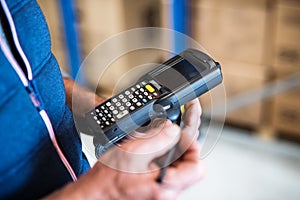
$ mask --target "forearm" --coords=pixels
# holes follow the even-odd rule
[[[67,78],[63,78],[66,94],[66,101],[68,105],[72,110],[74,114],[82,116],[97,105],[104,101],[104,99],[96,95],[92,92],[82,87],[75,83],[72,79]]]
[[[75,182],[70,183],[62,188],[52,193],[44,198],[43,199],[47,200],[56,199],[54,200],[67,199],[79,200],[97,199],[111,199],[110,194],[113,189],[109,189],[109,187],[113,186],[113,176],[108,176],[112,174],[102,174],[108,172],[101,169],[103,165],[96,164],[89,172],[83,175]]]

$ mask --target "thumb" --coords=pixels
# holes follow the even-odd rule
[[[180,129],[178,125],[173,124],[168,120],[155,128],[147,130],[146,134],[152,135],[152,137],[145,138],[141,138],[128,143],[127,143],[121,147],[132,156],[130,160],[134,166],[132,166],[135,170],[140,171],[149,170],[149,166],[152,161],[156,158],[160,157],[168,152],[171,148],[177,144],[180,138]]]
[[[135,173],[144,173],[154,169],[152,168],[150,169],[152,161],[156,158],[160,157],[168,152],[171,148],[177,144],[180,137],[180,129],[177,125],[173,124],[168,120],[165,120],[161,123],[157,123],[157,126],[146,131],[145,133],[151,137],[144,138],[140,138],[124,143],[117,147],[111,149],[98,159],[102,163],[110,167],[124,172]]]
[[[146,135],[150,135],[152,137],[145,138],[141,138],[137,140],[133,141],[128,150],[134,152],[132,153],[141,154],[150,154],[154,153],[155,155],[160,156],[162,155],[172,148],[178,141],[180,137],[180,128],[176,124],[172,124],[171,121],[162,119],[164,120],[164,121],[154,128],[150,129],[146,131]]]

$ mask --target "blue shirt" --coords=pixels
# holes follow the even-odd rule
[[[14,70],[1,50],[0,51],[0,199],[5,198],[20,198],[24,199],[41,197],[61,187],[72,180],[68,172],[56,152],[52,144],[45,126],[38,112],[32,103],[22,83]],[[77,175],[79,175],[87,171],[89,167],[87,160],[82,153],[80,140],[73,121],[72,114],[66,103],[64,86],[59,68],[56,60],[51,51],[51,46],[49,32],[43,15],[39,7],[35,1],[31,0],[6,0],[15,23],[20,43],[31,65],[33,72],[33,76],[42,100],[54,128],[60,146],[66,157]]]

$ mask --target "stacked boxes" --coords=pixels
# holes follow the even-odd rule
[[[278,1],[275,7],[275,41],[274,60],[273,64],[275,71],[283,70],[285,71],[289,70],[290,71],[300,71],[300,41],[299,37],[300,33],[300,1],[291,1],[285,0],[287,1]]]
[[[266,72],[270,63],[268,50],[270,41],[266,35],[268,32],[268,24],[269,16],[267,0],[247,0],[243,1],[235,0],[194,0],[192,7],[192,25],[191,25],[193,36],[215,59],[221,63],[222,69],[224,76],[224,81],[227,97],[227,103],[230,104],[232,98],[253,89],[261,88],[268,77]],[[262,107],[262,102],[257,102],[252,104],[231,112],[227,114],[226,120],[231,123],[238,124],[249,127],[257,127],[261,123]],[[200,97],[200,101],[207,102],[206,97]]]
[[[223,72],[223,76],[227,99],[227,104],[230,104],[232,99],[238,95],[242,95],[254,89],[259,89],[265,84],[266,80],[266,71],[265,66],[235,61],[233,62],[223,61],[222,65],[224,69]],[[240,125],[241,126],[253,128],[261,126],[263,116],[262,112],[263,108],[263,104],[260,100],[259,102],[255,102],[245,106],[240,107],[236,107],[235,111],[229,111],[226,116],[226,120],[231,123]],[[232,107],[237,106],[236,104]],[[261,95],[260,93],[256,95]],[[247,101],[249,97],[246,99]]]
[[[227,95],[227,103],[230,104],[232,99],[237,95],[245,94],[253,89],[261,88],[266,84],[300,72],[300,2],[295,0],[265,0],[261,1],[257,0],[252,1],[248,0],[241,1],[237,0],[194,0],[192,8],[193,13],[192,28],[193,37],[217,60],[220,61],[224,76],[224,82]],[[273,133],[280,132],[289,133],[300,136],[300,108],[299,104],[300,96],[300,90],[296,89],[276,96],[267,102],[260,101],[226,114],[226,118],[227,122],[239,125],[258,129],[263,126],[269,126]],[[203,102],[204,108],[208,102],[207,95],[199,99]]]
[[[300,1],[288,1],[290,0],[283,1],[279,0],[275,7],[275,40],[273,66],[276,78],[280,80],[288,76],[298,74],[300,73]],[[280,95],[276,96],[274,100],[273,117],[272,124],[275,130],[300,137],[300,90],[298,85],[298,89],[293,90]]]
[[[192,0],[189,5],[191,12],[190,24],[192,36],[196,41],[206,49],[211,56],[221,63],[224,76],[224,84],[227,94],[227,103],[234,107],[231,103],[236,96],[246,94],[252,90],[262,88],[265,84],[299,72],[300,68],[300,2],[296,0]],[[87,57],[97,45],[118,34],[129,29],[149,26],[169,28],[171,24],[169,20],[172,2],[168,0],[116,0],[112,1],[102,0],[90,0],[88,1],[76,1],[77,23],[84,57]],[[107,66],[102,66],[97,62],[110,56],[115,50],[126,49],[142,40],[146,43],[161,43],[166,41],[152,34],[137,37],[135,41],[123,40],[108,48],[105,54],[95,57],[93,61],[94,65],[87,70],[88,84],[93,88],[97,87],[100,93],[109,96],[115,91],[136,80],[140,74],[152,67],[150,65],[139,67],[147,63],[160,63],[170,56],[166,51],[154,49],[141,49],[129,52],[116,58]],[[227,113],[226,120],[230,123],[257,129],[269,121],[274,132],[287,132],[300,136],[300,108],[298,104],[300,97],[300,90],[295,90],[276,96],[266,103],[259,101]],[[52,49],[60,64],[64,69],[68,69],[65,51],[64,36],[58,1],[44,1],[38,0],[45,14],[49,24],[52,41]],[[205,111],[210,105],[210,94],[204,95],[200,98]],[[95,73],[107,68],[100,77]]]
[[[140,38],[135,38],[135,41],[129,40],[128,38],[116,39],[124,31],[135,28],[154,26],[160,26],[160,13],[159,0],[125,0],[127,1],[119,0],[110,1],[104,0],[93,0],[89,1],[77,1],[77,10],[79,14],[79,29],[82,37],[83,51],[86,58],[92,50],[99,45],[107,39],[114,42],[108,48],[104,49],[105,53],[115,58],[106,66],[94,65],[88,68],[86,72],[89,83],[92,87],[98,86],[99,93],[109,96],[113,93],[120,84],[129,84],[134,82],[138,73],[134,68],[142,64],[149,63],[156,63],[160,61],[160,52],[147,49],[138,49],[135,51],[129,51],[136,41],[138,42]],[[160,42],[160,38],[150,35],[142,36],[146,43],[154,43]],[[100,53],[100,55],[94,57],[96,64],[98,60],[108,58]],[[114,57],[114,53],[119,50],[124,50],[125,54]],[[105,69],[100,78],[96,72]],[[136,45],[140,48],[144,47]]]
[[[274,101],[273,116],[272,122],[274,128],[277,132],[284,133],[289,135],[293,135],[299,138],[300,136],[300,89],[296,89],[294,90],[281,95],[276,96]]]
[[[266,33],[267,15],[267,0],[243,0],[245,1],[237,0],[195,0],[192,6],[193,11],[192,22],[192,29],[193,37],[216,58],[263,65],[268,64],[268,60],[265,56]]]

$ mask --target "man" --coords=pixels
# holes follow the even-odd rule
[[[72,104],[77,108],[73,112],[77,115],[82,115],[95,106],[94,102],[100,103],[104,100],[91,92],[77,85],[70,79],[66,78],[62,79],[58,65],[50,50],[50,39],[48,29],[40,9],[34,0],[1,0],[0,59],[0,116],[1,122],[0,126],[1,144],[0,159],[0,198],[17,199],[40,198],[52,199],[174,199],[178,193],[199,179],[202,174],[202,166],[198,158],[199,147],[196,141],[200,119],[201,109],[198,101],[194,100],[186,105],[186,112],[183,118],[185,125],[182,130],[168,121],[155,120],[153,127],[146,132],[150,134],[160,132],[147,140],[138,140],[130,141],[121,145],[122,151],[110,150],[91,169],[81,150],[81,143],[74,125],[72,114],[70,110]],[[158,167],[154,160],[166,153],[180,138],[179,147],[188,147],[183,155],[169,167],[162,183],[157,183],[156,180],[159,175]],[[58,153],[58,147],[66,158],[78,179],[74,183]],[[129,156],[123,156],[125,151],[134,154],[148,153],[143,162],[137,161]],[[53,127],[57,143],[56,147],[53,137],[49,137],[49,126]],[[136,169],[141,173],[126,173],[127,169]],[[41,111],[49,117],[50,123],[46,123]],[[30,87],[26,87],[26,81],[30,83]],[[31,70],[33,79],[30,78]],[[118,165],[118,169],[112,167]],[[16,34],[14,35],[14,26]]]

